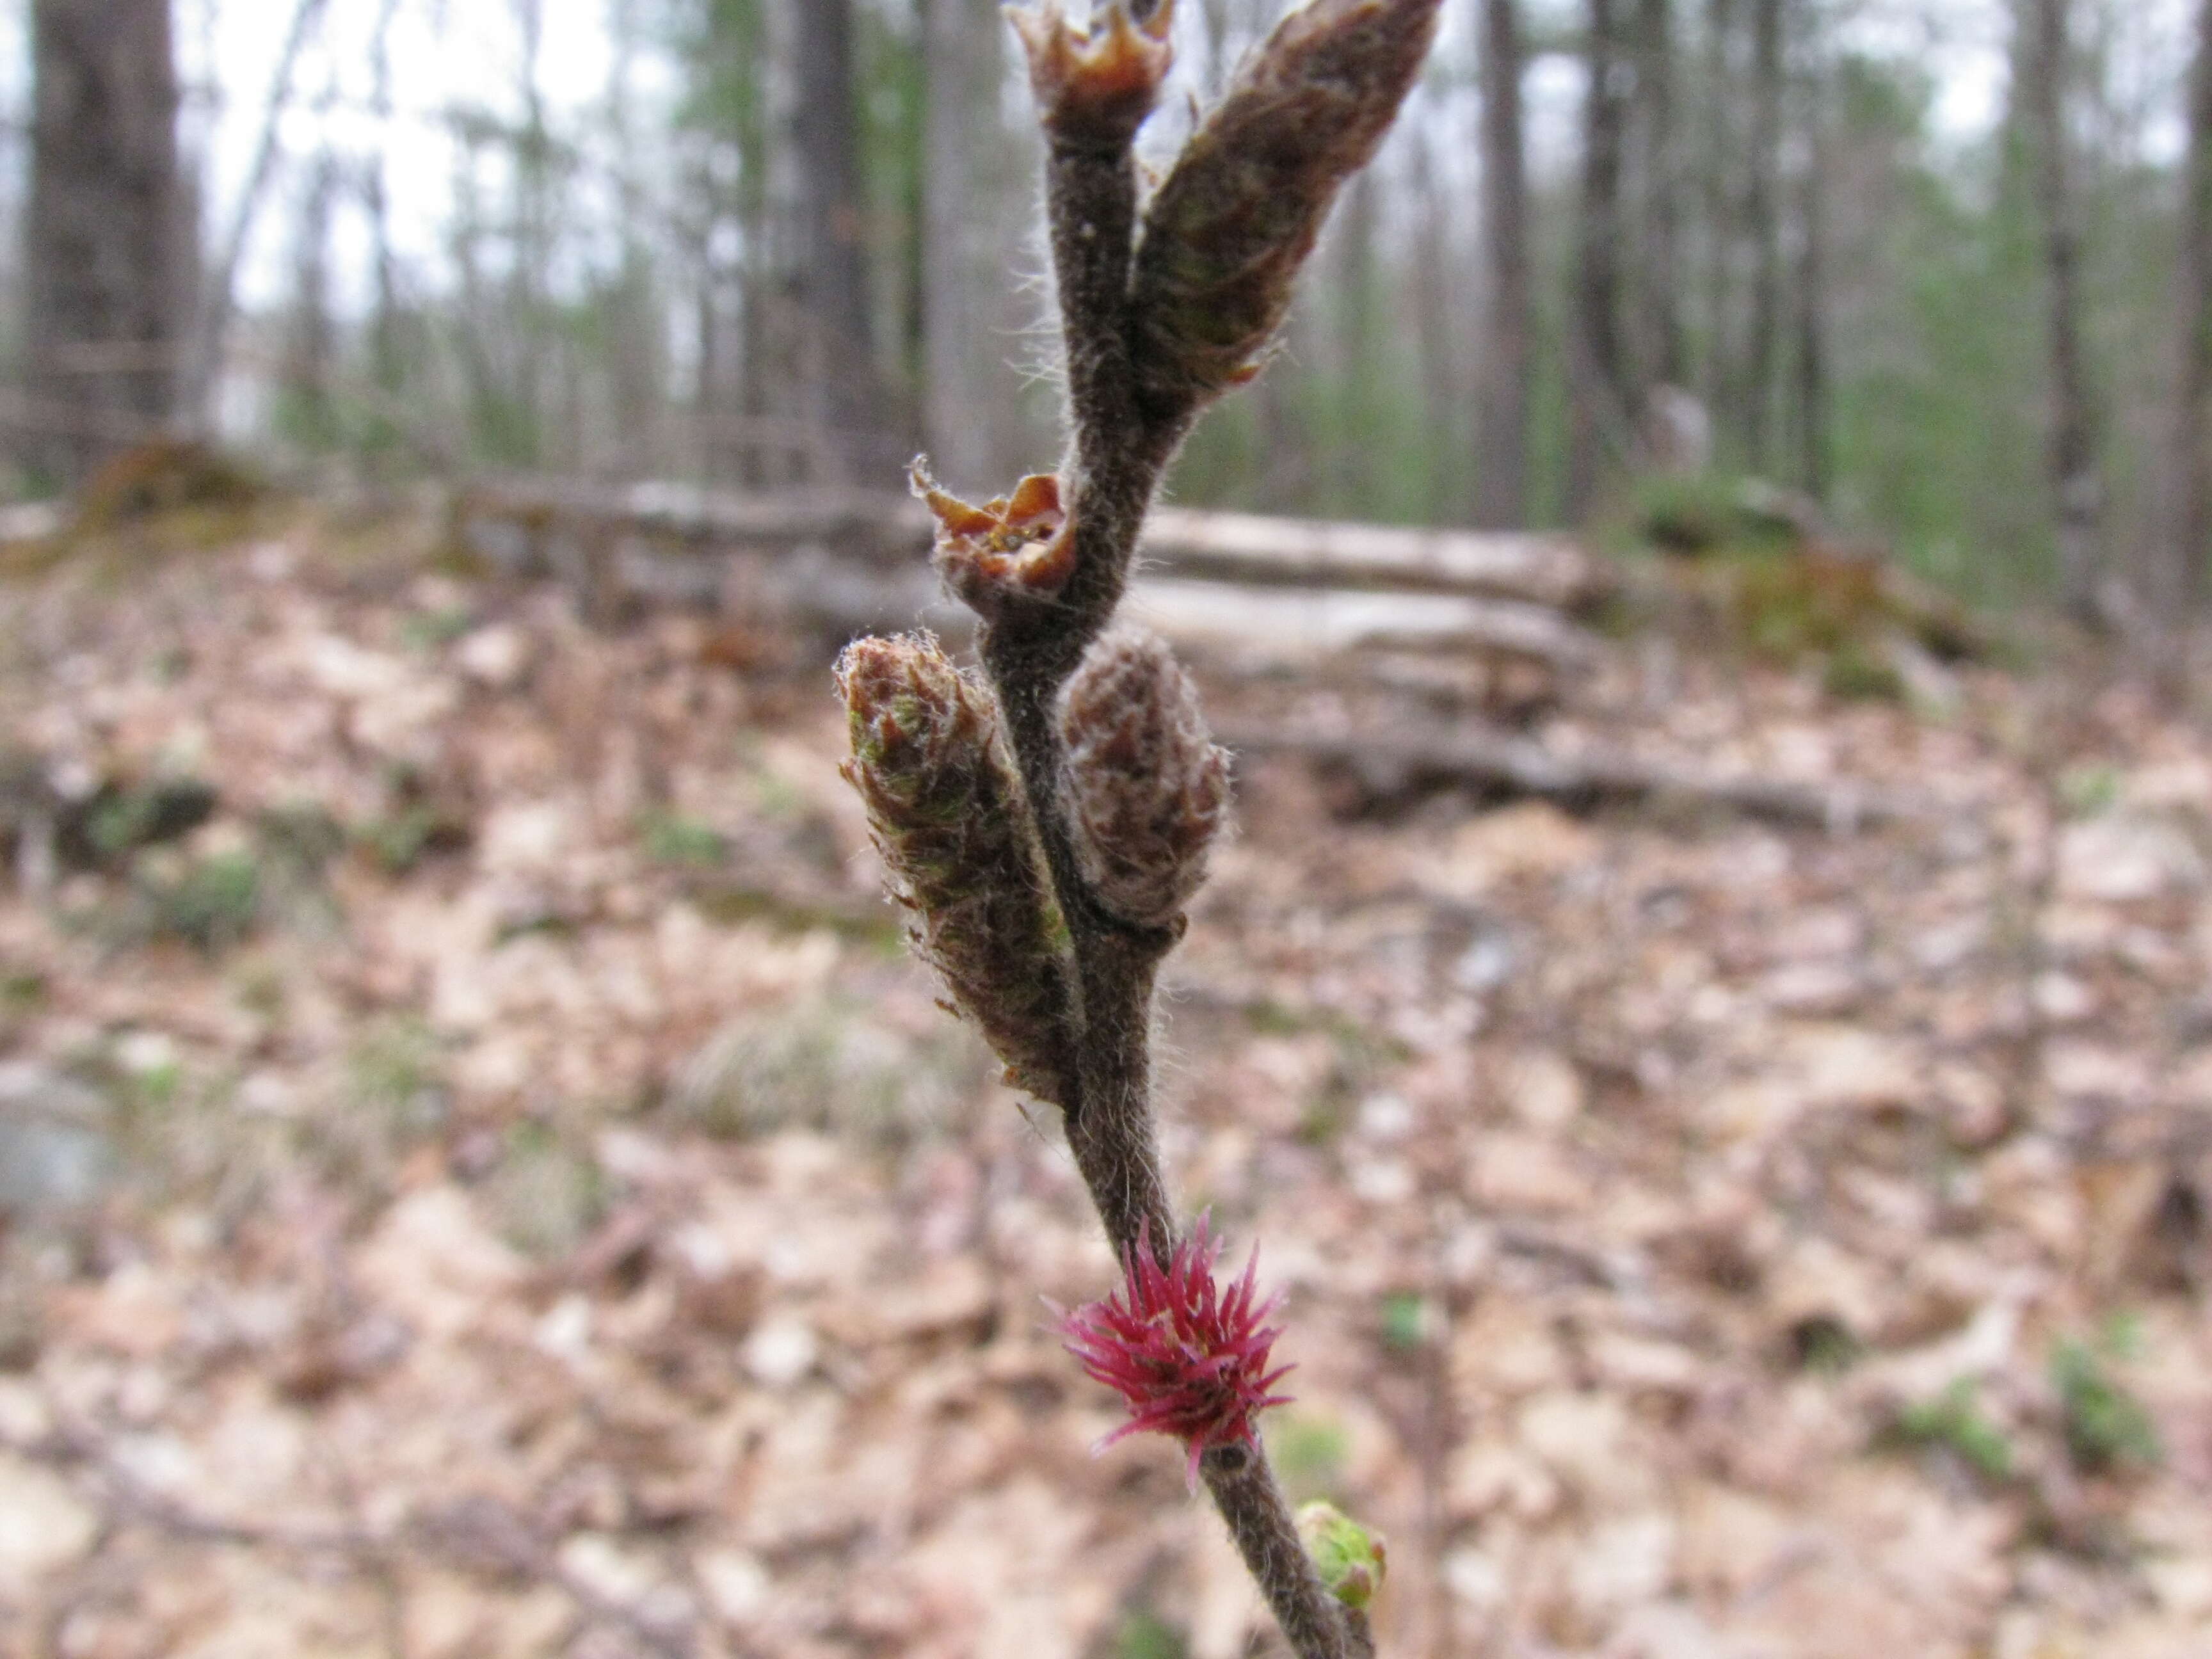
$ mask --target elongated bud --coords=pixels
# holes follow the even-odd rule
[[[1029,811],[1005,750],[995,707],[984,688],[956,668],[929,635],[857,640],[839,658],[836,682],[848,710],[853,754],[842,770],[862,797],[896,900],[912,913],[911,939],[919,955],[940,974],[957,1011],[974,1021],[1007,1067],[1009,1081],[1047,1100],[1062,1104],[1060,1034],[1066,1001],[1065,928],[1049,898]]]
[[[1058,0],[1047,0],[1036,9],[1010,9],[1008,14],[1026,52],[1034,90],[1047,131],[1057,140],[1108,148],[1125,147],[1155,106],[1158,94],[1173,60],[1167,37],[1173,4],[1160,4],[1141,22],[1133,21],[1127,5],[1118,1],[1087,30],[1070,23]]]
[[[924,460],[919,458],[908,467],[912,491],[928,506],[936,522],[934,563],[953,593],[986,620],[998,617],[1008,596],[1048,599],[1057,593],[1074,572],[1075,558],[1073,523],[1062,507],[1059,480],[1054,475],[1031,475],[1022,479],[1010,496],[994,498],[979,507],[947,493],[933,478]]]
[[[1067,760],[1063,782],[1082,873],[1106,907],[1127,921],[1153,927],[1170,926],[1205,879],[1208,848],[1224,822],[1228,801],[1229,756],[1211,743],[1195,689],[1164,641],[1133,629],[1109,634],[1093,643],[1062,690],[1058,715]]]
[[[1363,1611],[1382,1585],[1387,1566],[1386,1542],[1381,1532],[1367,1528],[1326,1502],[1316,1500],[1302,1505],[1296,1515],[1300,1535],[1326,1588],[1346,1607]]]
[[[1282,21],[1194,134],[1148,208],[1136,261],[1133,309],[1138,372],[1149,413],[1158,418],[1176,417],[1253,375],[1288,308],[1295,274],[1310,252],[1340,185],[1371,158],[1418,74],[1433,39],[1440,0],[1316,0]]]

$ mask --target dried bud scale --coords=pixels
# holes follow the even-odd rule
[[[1433,40],[1440,0],[1315,0],[1279,24],[1196,131],[1146,210],[1136,259],[1132,309],[1135,367],[1146,416],[1157,421],[1177,421],[1215,395],[1252,377],[1287,309],[1296,272],[1309,254],[1339,186],[1373,155],[1418,74]]]
[[[1047,0],[1036,9],[1010,10],[1009,16],[1025,50],[1033,88],[1047,131],[1054,141],[1105,148],[1126,146],[1152,112],[1173,58],[1168,39],[1173,3],[1158,4],[1139,21],[1119,0],[1086,30],[1071,23],[1058,0]]]
[[[929,508],[935,521],[934,563],[953,593],[985,619],[997,617],[1007,595],[1050,599],[1064,586],[1075,569],[1073,525],[1062,506],[1059,480],[1054,475],[1031,475],[1022,479],[1010,496],[995,497],[978,507],[945,491],[930,473],[925,459],[918,458],[908,467],[911,489]]]
[[[1029,812],[1000,735],[995,708],[986,689],[955,667],[930,635],[857,640],[839,658],[836,682],[848,708],[853,752],[842,772],[860,794],[896,898],[913,914],[911,936],[918,954],[939,971],[958,1011],[974,1021],[1007,1067],[1009,1080],[1047,1100],[1064,1103],[1065,930],[1048,894]]]
[[[1152,927],[1171,927],[1205,878],[1208,851],[1226,817],[1230,757],[1211,743],[1194,687],[1164,642],[1147,633],[1126,629],[1094,641],[1060,694],[1058,715],[1065,759],[1062,787],[1081,871],[1103,907],[1124,921]]]
[[[1220,1246],[1211,1238],[1209,1218],[1202,1216],[1191,1236],[1175,1247],[1164,1266],[1154,1256],[1148,1225],[1124,1261],[1124,1285],[1115,1295],[1060,1316],[1057,1326],[1067,1348],[1092,1378],[1122,1394],[1132,1417],[1098,1443],[1099,1452],[1132,1433],[1162,1432],[1183,1441],[1188,1452],[1187,1478],[1194,1486],[1205,1453],[1230,1447],[1260,1448],[1253,1419],[1259,1411],[1289,1400],[1269,1392],[1291,1367],[1267,1368],[1273,1344],[1280,1333],[1262,1324],[1279,1304],[1279,1296],[1255,1302],[1256,1247],[1242,1275],[1224,1291],[1213,1273]]]

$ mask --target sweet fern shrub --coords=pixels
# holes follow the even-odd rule
[[[1202,409],[1260,373],[1338,188],[1373,155],[1429,52],[1440,0],[1315,0],[1289,15],[1251,56],[1149,192],[1133,152],[1170,66],[1170,0],[1109,0],[1085,26],[1049,0],[1009,14],[1026,53],[1046,146],[1046,199],[1065,365],[1067,442],[1059,465],[976,505],[943,488],[917,460],[911,480],[936,519],[936,569],[978,619],[978,667],[960,666],[926,635],[858,641],[837,667],[853,744],[846,774],[860,794],[915,949],[1004,1063],[1007,1081],[1061,1112],[1076,1161],[1123,1267],[1121,1285],[1060,1321],[1074,1358],[1129,1402],[1125,1434],[1154,1430],[1180,1442],[1191,1478],[1204,1481],[1299,1659],[1346,1659],[1374,1651],[1365,1610],[1383,1575],[1380,1540],[1324,1504],[1295,1517],[1252,1423],[1279,1395],[1272,1301],[1256,1297],[1251,1266],[1224,1285],[1209,1227],[1178,1223],[1158,1157],[1152,1085],[1154,986],[1228,811],[1228,757],[1211,743],[1195,690],[1164,643],[1115,622],[1139,533],[1163,476]]]

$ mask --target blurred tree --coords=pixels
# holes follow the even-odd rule
[[[217,243],[195,320],[190,353],[183,366],[182,400],[203,416],[209,415],[237,308],[239,272],[268,193],[276,181],[282,154],[282,123],[291,105],[295,73],[304,51],[322,21],[328,0],[296,0],[260,113],[260,127],[246,175],[228,222]]]
[[[161,429],[176,412],[181,328],[191,298],[192,246],[183,210],[176,136],[177,94],[168,0],[34,0],[31,11],[34,91],[31,187],[26,229],[27,327],[37,465],[58,483],[81,480],[108,452]]]
[[[1681,326],[1678,248],[1680,238],[1679,150],[1674,117],[1674,31],[1673,0],[1639,0],[1635,91],[1636,151],[1641,179],[1637,270],[1639,379],[1644,385],[1680,386],[1687,371]]]
[[[2100,621],[2101,599],[2098,537],[2103,502],[2094,414],[2081,328],[2081,250],[2072,178],[2068,112],[2071,52],[2071,0],[2016,0],[2012,137],[2019,163],[2025,166],[2039,224],[2045,276],[2049,380],[2048,477],[2055,506],[2059,596],[2068,611],[2087,624]]]
[[[1734,429],[1735,343],[1741,332],[1734,309],[1737,246],[1735,233],[1735,183],[1744,169],[1746,146],[1740,142],[1732,56],[1739,27],[1738,0],[1709,0],[1705,9],[1702,94],[1702,241],[1705,249],[1703,393],[1711,420],[1717,428]]]
[[[1585,50],[1587,83],[1583,124],[1583,156],[1570,354],[1571,436],[1568,507],[1571,516],[1579,516],[1591,506],[1604,468],[1624,456],[1634,398],[1622,328],[1622,263],[1626,254],[1623,174],[1626,129],[1635,78],[1624,13],[1627,0],[1587,0]]]
[[[1516,527],[1526,522],[1528,514],[1527,445],[1531,398],[1532,328],[1529,222],[1522,86],[1524,59],[1516,0],[1484,0],[1480,73],[1482,216],[1487,260],[1479,426],[1477,521],[1492,527]]]
[[[337,351],[331,291],[331,239],[340,176],[336,158],[327,149],[314,159],[299,199],[293,234],[293,302],[283,362],[277,424],[281,432],[313,452],[326,451],[340,438],[334,394]]]
[[[2188,82],[2188,144],[2184,163],[2184,195],[2180,287],[2183,328],[2176,459],[2182,504],[2169,580],[2172,596],[2192,606],[2202,602],[2208,549],[2212,549],[2212,0],[2201,0],[2196,14],[2194,50]]]
[[[1769,468],[1775,355],[1782,318],[1782,270],[1778,208],[1784,92],[1784,0],[1753,0],[1751,120],[1741,231],[1752,262],[1753,281],[1748,324],[1735,400],[1741,422],[1743,456],[1756,471]]]
[[[826,430],[821,459],[842,479],[854,478],[877,460],[887,425],[887,391],[875,356],[866,198],[863,187],[854,0],[798,0],[793,37],[793,98],[790,137],[797,187],[794,284],[813,396],[809,416]]]
[[[1797,443],[1797,482],[1816,502],[1827,499],[1830,480],[1828,419],[1827,276],[1826,250],[1829,143],[1825,79],[1816,69],[1808,71],[1802,82],[1803,166],[1798,198],[1798,252],[1792,283],[1796,335],[1792,380],[1792,416]]]
[[[670,44],[682,81],[674,113],[678,184],[671,226],[689,282],[695,359],[689,403],[699,472],[733,483],[768,482],[763,445],[754,441],[768,392],[765,367],[772,307],[769,246],[769,33],[763,0],[669,0]]]

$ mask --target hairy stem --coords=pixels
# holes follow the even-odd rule
[[[1375,1648],[1364,1616],[1344,1608],[1326,1589],[1299,1537],[1286,1499],[1267,1460],[1240,1447],[1210,1451],[1201,1462],[1202,1475],[1246,1565],[1295,1652],[1303,1659],[1371,1659]]]
[[[1180,430],[1148,432],[1137,417],[1127,319],[1139,191],[1130,144],[1085,133],[1051,137],[1048,164],[1048,204],[1069,378],[1072,448],[1063,465],[1075,544],[1074,574],[1051,598],[1014,600],[984,629],[981,655],[1000,703],[1057,897],[1069,927],[1077,981],[1067,1016],[1077,1085],[1065,1108],[1071,1145],[1117,1253],[1132,1251],[1146,1221],[1153,1252],[1164,1262],[1176,1237],[1159,1164],[1150,1101],[1150,1011],[1157,967],[1175,938],[1164,930],[1134,927],[1105,913],[1079,872],[1060,784],[1064,756],[1052,708],[1059,690],[1120,603],[1145,513]]]
[[[1054,134],[1048,152],[1048,203],[1066,356],[1073,441],[1062,468],[1075,544],[1074,572],[1051,597],[1012,597],[983,630],[981,655],[999,700],[1070,940],[1075,981],[1064,1018],[1075,1083],[1063,1103],[1071,1148],[1116,1254],[1133,1254],[1142,1236],[1164,1267],[1177,1237],[1159,1159],[1152,1099],[1151,1043],[1156,971],[1181,929],[1136,927],[1109,914],[1081,874],[1061,785],[1065,752],[1053,710],[1057,693],[1121,601],[1146,511],[1190,416],[1141,416],[1130,347],[1129,300],[1138,204],[1138,175],[1128,141]],[[1207,1455],[1205,1476],[1238,1547],[1299,1659],[1358,1659],[1372,1651],[1363,1631],[1322,1586],[1298,1539],[1290,1507],[1262,1453],[1239,1448]],[[1155,8],[1137,5],[1139,21]]]
[[[1018,1069],[1056,1085],[1072,1151],[1115,1251],[1129,1260],[1143,1247],[1168,1269],[1177,1242],[1156,1139],[1150,1053],[1157,970],[1182,932],[1182,904],[1195,884],[1226,783],[1179,670],[1128,655],[1115,671],[1158,702],[1146,721],[1114,719],[1119,681],[1104,691],[1107,714],[1070,695],[1073,749],[1095,761],[1075,785],[1088,817],[1064,795],[1071,761],[1060,695],[1122,599],[1141,526],[1166,465],[1204,404],[1255,374],[1338,186],[1371,156],[1428,52],[1440,0],[1315,0],[1287,18],[1193,140],[1145,211],[1142,248],[1134,135],[1152,111],[1170,63],[1164,0],[1094,3],[1087,30],[1051,1],[1011,14],[1028,56],[1047,142],[1047,205],[1065,349],[1070,435],[1057,478],[1030,478],[983,509],[946,497],[918,466],[915,484],[939,517],[939,568],[983,621],[979,644],[1068,947],[1042,1027],[1054,1061],[1016,1054]],[[1241,1418],[1237,1443],[1205,1452],[1203,1474],[1242,1555],[1299,1659],[1368,1659],[1374,1650],[1364,1617],[1342,1607],[1321,1580],[1264,1453]],[[1101,823],[1134,827],[1083,841]],[[980,982],[1002,953],[979,957]],[[1144,734],[1179,734],[1180,750]]]

